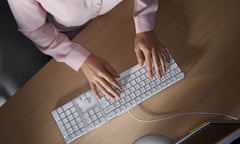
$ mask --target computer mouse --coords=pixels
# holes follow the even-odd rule
[[[173,144],[173,141],[169,138],[168,137],[156,134],[152,134],[150,135],[146,135],[141,137],[132,144]]]

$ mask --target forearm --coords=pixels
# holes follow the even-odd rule
[[[82,64],[90,54],[86,49],[79,44],[71,41],[68,38],[65,34],[59,33],[57,29],[51,24],[48,23],[35,30],[29,31],[20,30],[21,32],[35,43],[39,49],[39,50],[48,55],[52,56],[56,61],[65,63],[69,66],[76,71],[78,71]]]
[[[135,0],[134,7],[134,21],[136,32],[137,33],[149,31],[152,31],[154,28],[155,23],[155,19],[158,8],[159,0]]]

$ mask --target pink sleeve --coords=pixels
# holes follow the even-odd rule
[[[152,31],[154,28],[155,23],[155,19],[156,13],[158,9],[158,6],[159,0],[135,0],[134,7],[134,20],[136,32],[137,33],[149,31]]]
[[[65,63],[69,66],[76,71],[78,71],[84,61],[90,54],[87,50],[80,45],[69,40],[68,37],[61,33],[51,24],[46,22],[46,13],[39,4],[39,3],[34,0],[23,0],[19,1],[15,0],[8,0],[10,7],[19,27],[19,31],[20,31],[26,36],[33,41],[42,52],[53,57],[56,61]]]

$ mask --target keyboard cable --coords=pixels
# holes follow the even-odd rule
[[[209,112],[185,112],[172,115],[156,119],[148,120],[141,119],[137,117],[131,112],[129,110],[127,111],[130,116],[131,117],[135,120],[139,122],[146,123],[158,122],[171,119],[182,116],[191,115],[207,115],[222,116],[226,117],[230,119],[237,120],[238,120],[240,119],[236,117],[231,115],[221,113]]]

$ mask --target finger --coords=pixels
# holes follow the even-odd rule
[[[165,64],[162,56],[160,52],[159,57],[162,71],[162,74],[165,74],[166,72]]]
[[[114,96],[107,92],[105,88],[99,83],[96,84],[98,88],[104,95],[110,99],[114,99]]]
[[[162,78],[161,77],[160,66],[160,60],[158,55],[154,47],[152,50],[152,52],[153,62],[156,74],[158,79]]]
[[[114,86],[120,90],[122,89],[119,83],[113,78],[112,77],[110,74],[106,73],[102,75],[104,76],[103,77],[106,81]]]
[[[101,99],[101,97],[97,91],[96,85],[95,85],[91,83],[90,82],[90,87],[95,95],[98,99]]]
[[[104,79],[101,78],[101,80],[100,78],[98,82],[101,83],[99,84],[103,86],[106,91],[115,97],[119,97],[119,96],[115,90],[113,90],[113,89],[109,83]]]
[[[135,49],[135,52],[137,59],[139,65],[142,66],[144,62],[144,56],[141,50],[139,49]]]
[[[107,63],[104,64],[105,70],[106,70],[112,75],[115,77],[119,77],[119,75],[115,69]]]
[[[168,63],[170,63],[170,55],[168,54],[170,54],[167,49],[168,48],[164,48],[163,51],[163,53]]]
[[[152,66],[151,55],[151,51],[150,53],[149,49],[143,51],[145,58],[146,62],[146,66],[147,72],[149,78],[152,78]]]

